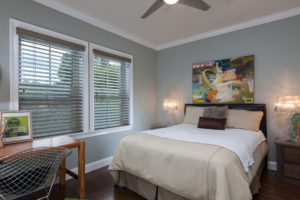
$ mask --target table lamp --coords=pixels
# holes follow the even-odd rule
[[[176,99],[168,98],[166,100],[165,98],[163,105],[163,109],[167,111],[167,112],[171,114],[172,119],[170,120],[171,122],[171,124],[175,122],[175,113],[178,108],[178,103]]]
[[[297,137],[299,138],[300,122],[300,113],[296,113],[300,111],[300,96],[277,96],[276,98],[275,107],[275,111],[279,112],[283,112],[288,113],[287,124],[288,122],[288,128],[289,140],[293,142],[295,142]]]

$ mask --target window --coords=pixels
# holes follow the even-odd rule
[[[92,84],[93,86],[92,97],[92,120],[93,118],[92,126],[94,130],[99,130],[103,129],[119,127],[123,127],[131,125],[131,99],[132,101],[131,92],[131,60],[130,55],[126,57],[117,52],[113,53],[109,53],[110,50],[103,51],[101,47],[95,46],[92,51],[93,53],[92,63],[93,63],[91,71],[92,71],[93,80]]]
[[[65,134],[70,134],[85,133],[78,137],[85,137],[132,129],[133,124],[132,93],[132,56],[93,44],[68,36],[12,19],[10,21],[11,33],[10,46],[11,44],[10,63],[11,76],[10,79],[10,109],[15,110],[32,110],[32,122],[33,136],[38,137]]]
[[[77,133],[84,131],[83,122],[83,84],[83,53],[86,47],[79,45],[20,28],[17,28],[18,40],[18,75],[18,99],[19,104],[18,106],[20,110],[32,110],[32,126],[34,137],[62,134]]]

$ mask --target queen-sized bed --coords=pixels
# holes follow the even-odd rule
[[[128,136],[122,139],[117,149],[113,160],[109,168],[116,184],[120,186],[125,187],[139,194],[147,199],[168,200],[182,200],[186,199],[197,200],[248,200],[252,198],[252,194],[257,193],[259,186],[259,179],[265,164],[265,159],[267,151],[267,146],[265,141],[266,131],[266,118],[265,105],[261,104],[227,104],[229,109],[239,110],[258,111],[263,112],[263,116],[260,122],[259,127],[260,131],[226,128],[226,130],[218,130],[200,129],[194,124],[185,123],[170,127],[156,130],[146,131]],[[224,104],[186,104],[186,108],[195,107],[224,106]]]

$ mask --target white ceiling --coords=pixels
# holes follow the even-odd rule
[[[180,4],[172,5],[165,5],[146,19],[140,19],[142,15],[156,0],[50,0],[34,0],[43,4],[97,26],[152,48],[157,49],[161,49],[225,33],[280,19],[300,14],[300,0],[204,0],[211,5],[211,9],[206,12]]]

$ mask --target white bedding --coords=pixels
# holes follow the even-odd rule
[[[143,133],[170,139],[192,142],[207,144],[215,145],[223,147],[230,150],[236,154],[239,158],[245,171],[248,172],[250,166],[254,164],[253,154],[258,145],[262,142],[266,140],[265,136],[261,131],[257,132],[248,130],[240,129],[230,129],[220,130],[204,129],[198,128],[194,125],[186,124],[180,124],[160,129],[143,131]]]

